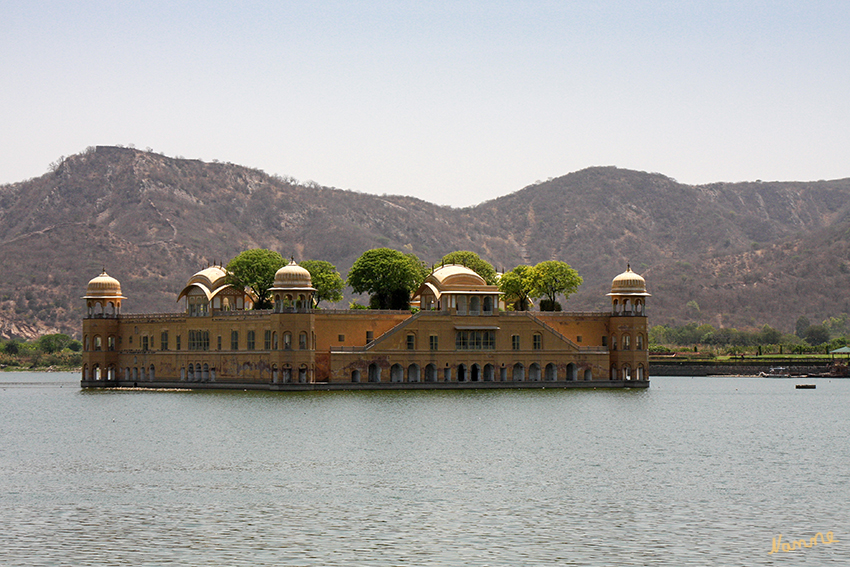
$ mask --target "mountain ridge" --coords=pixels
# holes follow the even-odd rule
[[[0,257],[5,268],[0,275],[0,336],[26,336],[46,332],[77,332],[85,283],[104,268],[123,283],[126,311],[174,311],[176,294],[193,272],[213,262],[226,262],[245,248],[270,248],[297,259],[324,259],[333,262],[344,276],[356,257],[372,247],[386,246],[414,253],[429,264],[453,250],[473,250],[500,269],[552,259],[567,261],[585,278],[585,285],[563,306],[568,310],[604,309],[610,280],[629,264],[646,277],[652,296],[647,308],[652,323],[679,323],[693,319],[729,327],[768,324],[789,332],[800,314],[818,320],[850,310],[839,291],[849,283],[850,179],[808,182],[750,182],[685,185],[667,176],[606,166],[591,167],[527,186],[515,192],[462,209],[438,205],[414,197],[370,194],[304,183],[234,164],[175,158],[130,148],[99,146],[56,162],[50,172],[33,179],[0,186]]]

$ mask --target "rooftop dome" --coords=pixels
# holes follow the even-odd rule
[[[471,269],[465,266],[454,264],[448,264],[435,269],[429,276],[441,284],[454,284],[480,286],[486,286],[487,284],[483,277]]]
[[[202,285],[211,291],[227,284],[227,272],[222,266],[212,265],[193,274],[186,285],[198,284]]]
[[[103,270],[101,274],[89,281],[84,298],[88,299],[105,298],[123,298],[120,283],[118,280],[110,276]]]
[[[621,295],[644,296],[650,296],[647,292],[645,278],[632,271],[628,265],[627,270],[614,278],[612,282],[611,291],[608,295]]]
[[[312,289],[312,283],[311,276],[308,270],[298,265],[293,259],[288,265],[281,268],[275,273],[274,284],[274,288],[303,288]]]

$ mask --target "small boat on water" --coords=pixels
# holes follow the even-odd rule
[[[816,385],[814,384],[798,384],[794,387],[797,389],[816,389]]]

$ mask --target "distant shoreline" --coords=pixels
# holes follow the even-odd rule
[[[796,360],[792,358],[784,359],[758,359],[754,357],[727,361],[696,360],[690,359],[666,360],[650,359],[649,368],[649,377],[664,376],[744,376],[758,377],[761,373],[770,374],[771,370],[779,367],[786,368],[791,378],[815,375],[829,375],[836,361],[828,359],[806,359]],[[843,377],[837,374],[833,377]]]

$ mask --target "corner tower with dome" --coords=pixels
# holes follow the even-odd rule
[[[256,298],[248,290],[235,288],[224,266],[208,266],[192,275],[176,296],[181,312],[157,314],[129,314],[121,311],[123,296],[120,282],[104,272],[89,281],[84,298],[82,387],[247,388],[277,390],[360,389],[596,387],[648,387],[646,280],[629,268],[612,280],[609,309],[597,312],[506,312],[497,288],[465,266],[447,265],[434,269],[412,297],[412,304],[422,307],[418,312],[394,311],[312,309],[314,289],[309,272],[293,260],[276,272],[272,289],[273,309],[252,310]]]

